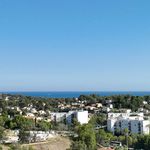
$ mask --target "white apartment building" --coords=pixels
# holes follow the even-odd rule
[[[81,124],[87,124],[88,122],[88,111],[70,111],[68,112],[55,112],[57,113],[53,112],[55,113],[50,113],[51,117],[51,121],[52,120],[57,122],[64,121],[65,119],[66,123],[71,124],[74,118],[78,120],[77,121]]]
[[[57,122],[65,121],[63,120],[66,118],[66,114],[68,113],[65,112],[51,112],[50,115],[51,120]]]
[[[76,115],[75,114],[77,121],[81,124],[87,124],[89,119],[88,118],[88,111],[79,111],[75,113]]]
[[[146,121],[144,118],[144,114],[142,113],[108,113],[107,126],[107,130],[113,133],[115,133],[115,131],[119,131],[121,132],[125,130],[123,129],[128,129],[130,133],[143,134],[149,134],[150,130],[150,120],[147,119]]]

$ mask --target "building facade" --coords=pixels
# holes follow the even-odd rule
[[[72,120],[75,119],[81,124],[87,124],[88,122],[88,111],[71,111],[67,112],[58,112],[50,113],[51,117],[51,120],[57,122],[67,122],[65,123],[70,124],[74,121]]]
[[[114,134],[116,132],[123,132],[127,128],[130,133],[141,134],[149,134],[150,130],[150,122],[147,118],[147,120],[144,119],[144,114],[142,113],[108,113],[107,126],[107,130],[113,133]]]

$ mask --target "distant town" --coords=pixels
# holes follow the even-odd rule
[[[150,96],[142,96],[120,95],[109,96],[87,95],[81,95],[77,98],[48,98],[25,96],[20,95],[0,94],[0,133],[1,149],[5,148],[14,149],[37,149],[33,146],[35,142],[36,143],[41,143],[50,141],[53,139],[63,138],[69,140],[69,144],[64,148],[61,149],[76,150],[94,150],[113,149],[117,150],[134,149],[142,149],[146,150],[150,149]],[[23,145],[27,145],[24,148]]]

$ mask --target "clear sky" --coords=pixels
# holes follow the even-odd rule
[[[0,91],[16,90],[23,91],[27,90],[42,91],[70,91],[74,90],[78,91],[83,90],[87,91],[91,90],[104,91],[120,91],[124,90],[129,91],[138,91],[145,90],[150,91],[150,0],[62,0],[0,0]]]

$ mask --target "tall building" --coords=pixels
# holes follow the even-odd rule
[[[54,113],[56,112],[50,114],[51,116],[51,120],[58,122],[64,121],[68,124],[70,124],[74,121],[72,120],[75,119],[81,124],[87,124],[88,122],[88,111],[71,111],[67,112],[58,112]]]
[[[107,126],[107,130],[113,133],[118,132],[122,132],[125,130],[123,129],[128,129],[130,133],[143,134],[149,134],[150,130],[150,122],[149,120],[144,118],[144,114],[142,113],[108,113]]]

